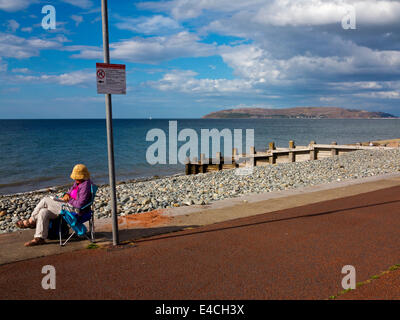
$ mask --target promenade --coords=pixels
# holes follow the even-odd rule
[[[276,208],[285,204],[293,207],[270,211],[263,201],[245,203],[249,209],[231,207],[231,216],[238,218],[220,222],[211,222],[201,226],[188,227],[188,223],[198,221],[206,211],[172,215],[158,227],[137,228],[136,232],[146,229],[157,229],[159,234],[151,236],[148,232],[145,238],[136,235],[136,240],[114,248],[110,247],[107,241],[99,242],[99,248],[91,250],[85,249],[0,265],[0,288],[3,299],[328,299],[342,291],[341,282],[344,276],[341,272],[343,265],[353,265],[356,270],[356,282],[363,282],[400,262],[400,250],[398,244],[400,240],[400,177],[389,177],[384,179],[323,190],[263,200]],[[398,282],[387,281],[385,277],[398,277],[398,272],[394,271],[361,287],[361,288],[337,297],[372,298],[400,298]],[[54,265],[57,273],[57,290],[44,290],[41,286],[42,276],[41,270],[44,265]],[[167,233],[160,231],[174,223],[185,230]],[[318,201],[317,193],[323,194],[334,199]],[[214,212],[229,210],[223,205]],[[376,286],[377,290],[369,290],[369,286]],[[130,232],[133,236],[135,229],[120,232]],[[254,212],[263,208],[265,213]],[[293,206],[296,196],[298,206]],[[179,222],[185,223],[185,227],[179,226]]]

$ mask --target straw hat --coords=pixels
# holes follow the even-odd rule
[[[78,164],[74,166],[74,167],[70,177],[74,180],[87,180],[90,178],[90,174],[86,166],[82,164]]]

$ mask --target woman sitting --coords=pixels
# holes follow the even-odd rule
[[[70,177],[75,181],[72,187],[62,198],[44,197],[35,208],[31,216],[28,220],[22,220],[17,222],[17,226],[21,228],[36,228],[34,239],[26,243],[25,246],[35,246],[44,244],[48,234],[49,220],[58,218],[63,205],[68,207],[80,208],[91,201],[91,185],[90,174],[86,166],[82,164],[76,164]],[[82,215],[91,210],[89,205],[88,207],[80,211],[78,214]]]

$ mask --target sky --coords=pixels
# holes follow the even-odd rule
[[[113,95],[113,118],[198,118],[213,111],[246,107],[283,108],[302,106],[329,106],[387,112],[400,117],[400,1],[356,0],[186,0],[152,1],[108,0],[111,63],[126,64],[127,78],[127,95]],[[103,62],[102,43],[101,0],[0,0],[0,119],[85,118],[105,118],[104,95],[96,93],[96,62]],[[52,5],[56,12],[56,29],[44,29],[41,20],[47,15],[41,11],[45,5]]]

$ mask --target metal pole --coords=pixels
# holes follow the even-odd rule
[[[107,131],[108,160],[109,175],[110,191],[111,201],[112,221],[113,241],[113,245],[118,245],[119,242],[118,229],[117,208],[116,199],[115,174],[114,159],[113,134],[112,123],[112,103],[111,94],[105,94],[106,115]],[[107,0],[102,0],[102,23],[103,41],[104,63],[110,64],[109,46],[108,23],[108,17]]]

